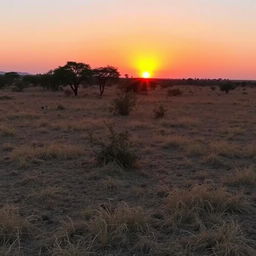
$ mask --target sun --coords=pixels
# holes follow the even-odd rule
[[[142,78],[145,78],[146,79],[151,77],[151,73],[147,71],[143,71],[145,72],[142,72]]]

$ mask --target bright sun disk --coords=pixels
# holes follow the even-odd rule
[[[151,76],[150,72],[146,71],[142,73],[142,77],[145,78],[150,78]]]

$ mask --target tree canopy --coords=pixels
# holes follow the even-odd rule
[[[67,62],[67,64],[58,68],[53,71],[53,75],[57,83],[58,83],[64,86],[70,86],[71,89],[76,97],[78,94],[79,85],[83,82],[89,82],[92,76],[92,71],[89,65],[88,64],[72,62]]]

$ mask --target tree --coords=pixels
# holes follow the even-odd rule
[[[0,75],[0,88],[3,88],[6,84],[6,79],[4,75]]]
[[[120,74],[117,69],[117,68],[111,66],[107,66],[105,67],[101,67],[93,70],[93,74],[96,79],[99,86],[100,96],[103,96],[105,88],[105,86],[113,82],[117,81],[120,76]]]
[[[41,83],[40,82],[41,75],[24,75],[22,79],[22,81],[29,85],[36,86]]]
[[[11,85],[15,82],[20,79],[20,75],[16,72],[8,72],[4,74],[5,82],[5,84],[9,86],[10,85]]]
[[[60,81],[57,80],[53,73],[53,71],[49,71],[48,73],[44,74],[38,75],[37,79],[39,84],[44,88],[48,90],[57,91],[59,90],[60,85]]]
[[[58,68],[53,71],[53,75],[56,81],[60,84],[66,86],[70,86],[75,96],[79,95],[78,94],[79,85],[84,81],[90,81],[92,74],[91,68],[88,64],[72,62],[66,62],[68,63],[64,66]]]

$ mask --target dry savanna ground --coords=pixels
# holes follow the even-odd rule
[[[112,101],[116,96],[116,88],[107,88],[106,93],[101,100],[97,95],[96,88],[82,89],[79,97],[64,97],[62,92],[49,92],[36,89],[28,89],[20,93],[11,92],[7,90],[0,90],[0,255],[43,255],[64,256],[109,255],[218,256],[256,256],[256,221],[255,217],[256,187],[256,88],[238,88],[227,95],[207,87],[182,87],[183,95],[175,97],[167,97],[168,89],[158,88],[147,95],[138,95],[136,107],[128,116],[113,115],[109,110]],[[155,118],[154,110],[161,106],[168,111],[160,118]]]

